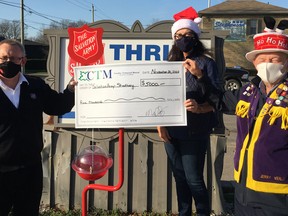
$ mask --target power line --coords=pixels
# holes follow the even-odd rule
[[[74,3],[70,0],[64,0],[70,3],[70,4],[74,4],[73,5],[85,10],[88,10],[89,12],[89,9],[85,8],[81,5]]]
[[[78,7],[82,8],[83,9],[89,10],[90,12],[94,13],[94,11],[96,11],[99,12],[95,15],[101,19],[101,18],[104,19],[101,16],[100,17],[98,13],[100,13],[102,16],[104,16],[105,18],[108,18],[108,19],[114,19],[110,17],[102,11],[104,11],[99,8],[100,8],[95,6],[95,4],[93,2],[89,1],[89,3],[86,3],[86,5],[87,7],[84,8],[84,7],[81,7],[83,4],[84,2],[79,0],[74,0],[75,2],[79,3],[79,4],[77,4],[72,2],[73,0],[64,0]],[[96,9],[94,9],[94,11],[92,11],[93,9],[90,9],[93,8],[94,5],[94,8],[96,8]],[[91,5],[88,5],[88,4],[91,4]],[[90,8],[90,6],[93,6]],[[81,6],[79,4],[81,4]],[[88,1],[87,1],[88,2]],[[88,9],[89,8],[89,9]]]
[[[65,20],[63,19],[73,21],[75,20],[72,20],[65,18],[54,16],[42,13],[40,13],[34,10],[27,6],[25,6],[25,7],[30,9],[25,11],[29,13],[29,14],[33,14],[38,15],[39,14],[44,16],[53,18],[61,20]]]
[[[73,20],[61,18],[49,15],[48,15],[41,13],[40,13],[29,7],[25,5],[24,9],[25,11],[41,17],[43,18],[51,21],[62,25],[63,23],[60,22],[54,19],[50,18],[51,17],[52,17],[64,20],[73,21]]]
[[[50,22],[60,24],[62,27],[64,23],[63,23],[57,20],[66,20],[72,22],[78,22],[75,20],[67,19],[60,17],[50,15],[39,12],[26,5],[23,4],[23,10],[26,12],[25,17],[28,15],[35,15],[47,20],[51,21]],[[93,6],[94,6],[93,2],[88,0],[83,0],[83,2],[79,0],[65,0],[71,4],[87,11],[87,10],[91,12],[93,8],[88,6],[90,3],[92,7]],[[99,19],[109,19],[113,20],[113,18],[112,18],[106,14],[105,13],[105,12],[98,7],[94,7],[97,12],[95,15]],[[12,2],[10,1],[0,0],[0,4],[20,9],[21,7],[19,3]],[[49,24],[41,23],[39,24],[44,25],[51,26],[51,23]],[[29,25],[28,26],[34,29],[36,28]],[[94,10],[93,12],[93,19],[94,17]],[[80,1],[82,5],[78,5],[80,4]],[[17,19],[15,20],[21,20],[19,19],[21,18]],[[83,8],[83,4],[84,2],[84,6]],[[65,26],[63,27],[67,27],[69,26]],[[38,30],[40,29],[35,29]]]
[[[0,1],[0,3],[5,5],[15,7],[20,8],[20,4],[18,3],[11,2],[7,1]]]
[[[56,20],[52,18],[55,18],[61,20],[61,19],[64,20],[74,21],[76,20],[67,19],[59,17],[53,16],[38,12],[30,7],[26,5],[24,5],[24,9],[27,13],[36,15],[53,22],[60,24],[63,24]],[[0,0],[0,4],[2,4],[20,9],[20,4],[7,1],[2,1]]]
[[[35,24],[49,27],[51,25],[49,24],[38,22],[33,20],[25,19],[27,24],[28,21],[28,23],[32,23]]]
[[[94,5],[96,9],[97,12],[101,14],[108,19],[114,20],[113,19],[113,18],[104,13],[105,12],[98,7]]]
[[[40,32],[43,32],[43,29],[40,29],[33,26],[27,24],[27,23],[23,24],[25,25],[25,27],[31,28]]]
[[[74,20],[68,19],[54,16],[41,13],[37,11],[26,5],[24,5],[24,9],[27,13],[34,14],[41,17],[45,19],[47,19],[53,22],[59,23],[59,22],[51,18],[70,20],[71,21],[76,21]],[[113,19],[113,18],[109,16],[102,10],[94,4],[95,9],[97,12],[96,16],[101,19]],[[82,9],[87,10],[91,12],[91,8],[87,5],[91,2],[91,6],[94,3],[90,1],[86,1],[86,2],[90,2],[84,4],[88,7],[83,7],[83,6],[72,2],[74,1],[72,0],[64,0],[72,4],[78,8],[80,7]],[[6,1],[0,0],[0,4],[1,4],[13,7],[20,9],[20,5],[19,3],[15,3],[10,1]],[[83,4],[83,2],[78,0],[74,0],[76,2],[78,2]],[[100,16],[101,15],[103,16]]]

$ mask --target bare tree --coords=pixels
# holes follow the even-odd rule
[[[86,22],[82,20],[77,21],[75,22],[70,20],[64,19],[58,22],[51,22],[49,26],[49,29],[67,29],[69,27],[79,27],[85,24],[86,24]],[[41,32],[37,34],[36,37],[30,38],[30,40],[46,44],[48,43],[47,37],[42,33]]]
[[[79,27],[85,24],[86,22],[82,20],[76,21],[77,22],[66,19],[64,19],[59,22],[51,22],[50,27],[50,29],[67,29],[69,27]]]
[[[10,38],[9,35],[10,22],[7,20],[3,20],[5,21],[0,22],[0,36],[4,37],[5,38]]]
[[[16,20],[11,21],[5,20],[1,22],[0,23],[0,36],[1,36],[5,38],[12,39],[19,39],[20,37],[21,29],[20,25],[20,21]]]
[[[9,23],[11,23],[10,28],[10,33],[11,37],[14,37],[15,39],[20,38],[21,31],[20,22],[15,20],[14,20]]]
[[[40,32],[34,37],[30,37],[29,40],[44,44],[49,44],[47,36],[42,33],[44,32]]]

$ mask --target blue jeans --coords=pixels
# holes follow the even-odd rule
[[[177,195],[178,206],[179,216],[191,216],[192,212],[192,199],[193,197],[196,207],[197,215],[206,216],[210,215],[210,210],[209,197],[207,189],[204,181],[203,172],[205,161],[205,156],[208,144],[210,144],[210,134],[204,135],[196,135],[188,139],[190,140],[184,140],[172,139],[170,143],[165,143],[165,149],[170,162],[174,178],[175,178]]]

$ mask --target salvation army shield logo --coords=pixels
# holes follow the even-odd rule
[[[104,49],[103,46],[102,42],[103,28],[91,28],[87,26],[89,25],[83,25],[82,27],[78,28],[68,28],[69,40],[68,49],[68,53],[71,58],[76,61],[81,63],[83,65],[88,65],[94,62],[95,62],[102,57]]]

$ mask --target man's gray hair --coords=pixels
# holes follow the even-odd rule
[[[14,39],[5,39],[1,41],[0,42],[0,46],[3,44],[8,44],[12,46],[18,46],[21,50],[23,52],[24,56],[26,55],[25,48],[20,42]]]

